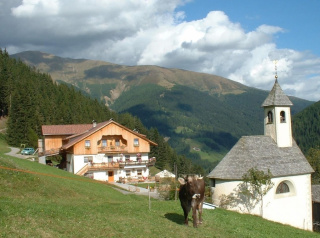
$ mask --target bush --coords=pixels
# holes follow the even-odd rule
[[[179,186],[179,184],[175,179],[171,178],[161,178],[158,187],[158,192],[160,197],[166,200],[175,200],[176,196],[176,188],[180,187]]]

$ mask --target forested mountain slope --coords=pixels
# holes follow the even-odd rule
[[[67,84],[58,84],[52,80],[49,74],[39,72],[22,62],[9,57],[8,52],[0,50],[0,107],[8,118],[6,139],[10,145],[17,146],[21,144],[25,144],[29,146],[37,147],[37,141],[41,136],[41,126],[53,124],[72,124],[91,123],[93,119],[99,122],[105,121],[112,118],[116,121],[131,129],[136,129],[158,144],[157,148],[152,146],[150,156],[157,157],[156,168],[173,170],[174,165],[176,165],[179,173],[204,173],[200,166],[192,164],[190,160],[183,156],[179,156],[164,140],[156,128],[147,129],[138,118],[127,113],[121,114],[111,111],[102,103],[96,99],[94,100],[88,96],[83,95],[83,93]]]
[[[293,123],[292,128],[294,137],[304,154],[306,154],[310,148],[316,148],[320,146],[320,100],[295,115],[293,118]]]
[[[173,148],[205,167],[211,169],[226,153],[242,135],[248,135],[263,134],[263,110],[260,106],[270,92],[252,88],[218,76],[175,69],[171,69],[154,66],[125,66],[113,64],[106,62],[81,59],[76,60],[58,57],[50,54],[28,51],[11,56],[21,60],[43,72],[49,73],[56,82],[64,82],[75,86],[97,99],[101,100],[113,110],[119,112],[129,112],[133,115],[139,117],[148,128],[158,128],[161,135],[165,137]],[[292,110],[293,114],[300,111],[314,102],[312,102],[296,98],[290,98],[294,104]]]

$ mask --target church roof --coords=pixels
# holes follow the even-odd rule
[[[267,172],[269,168],[274,178],[278,177],[313,173],[314,171],[293,139],[293,147],[278,147],[275,141],[271,137],[262,135],[260,136],[243,136],[216,167],[212,170],[208,176],[210,178],[216,178],[230,180],[241,180],[243,175],[250,169],[253,168]]]
[[[261,106],[263,107],[274,106],[292,106],[293,104],[288,97],[283,91],[280,86],[277,80],[276,80],[273,87],[268,96],[265,100]]]

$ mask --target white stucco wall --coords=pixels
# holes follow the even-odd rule
[[[280,147],[288,147],[292,146],[292,137],[291,120],[291,116],[290,107],[266,107],[264,113],[264,135],[267,135],[272,137],[278,145]],[[270,110],[273,114],[273,123],[268,123],[268,113]],[[284,110],[286,119],[283,123],[280,120],[280,112]]]
[[[263,202],[263,218],[284,224],[287,224],[301,229],[312,230],[312,212],[311,189],[311,175],[299,175],[297,176],[275,178],[271,179],[274,184],[273,188],[265,195]],[[216,180],[215,186],[213,189],[213,203],[216,205],[220,205],[220,201],[221,195],[230,195],[241,181],[230,181]],[[290,188],[290,193],[276,194],[276,189],[279,183],[284,181],[294,186]],[[260,203],[255,208],[251,210],[251,214],[260,215]],[[233,210],[240,212],[246,212],[240,204],[238,207],[228,209]]]
[[[75,174],[87,164],[88,163],[84,163],[84,158],[85,156],[81,155],[73,155],[73,173]],[[87,156],[91,156],[90,155],[86,155],[87,158]]]
[[[104,171],[100,171],[98,172],[94,172],[93,175],[93,179],[101,181],[108,181],[108,177],[106,172]]]
[[[292,137],[291,122],[291,118],[290,107],[276,107],[275,110],[275,117],[277,125],[276,131],[277,141],[278,147],[291,147],[292,145]],[[280,112],[283,111],[284,111],[286,116],[286,121],[285,123],[281,123],[280,120]]]

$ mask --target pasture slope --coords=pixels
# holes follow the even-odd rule
[[[291,227],[267,221],[255,216],[240,214],[220,209],[212,210],[205,210],[203,214],[204,224],[197,229],[191,226],[187,227],[183,225],[183,214],[179,201],[164,201],[152,199],[150,211],[147,196],[137,196],[133,194],[125,195],[114,189],[110,184],[96,182],[90,179],[73,175],[67,172],[26,160],[4,155],[9,149],[0,134],[0,237],[106,237],[228,237],[292,237],[320,237],[319,234],[296,229]]]

